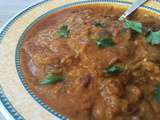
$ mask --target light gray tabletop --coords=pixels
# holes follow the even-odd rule
[[[0,0],[0,26],[1,28],[3,24],[7,21],[14,15],[18,12],[25,8],[26,7],[36,2],[41,1],[39,0]],[[6,120],[2,114],[0,112],[0,120]]]
[[[41,1],[39,0],[0,0],[0,27],[8,20],[14,15],[18,12],[20,11],[26,7],[38,1]]]

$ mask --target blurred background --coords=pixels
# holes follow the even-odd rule
[[[18,12],[25,8],[26,7],[36,2],[41,1],[39,0],[0,0],[0,27],[8,20],[14,15]]]

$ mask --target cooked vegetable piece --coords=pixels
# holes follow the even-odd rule
[[[106,73],[113,74],[117,74],[124,71],[123,69],[117,66],[113,65],[110,66],[104,69],[105,74]]]
[[[136,32],[141,33],[142,31],[142,27],[143,27],[141,23],[139,22],[128,20],[126,19],[124,23],[124,28],[130,29]]]
[[[149,44],[154,45],[159,45],[160,43],[160,30],[155,32],[154,33],[151,29],[146,36],[146,40]]]
[[[63,77],[51,74],[48,74],[41,82],[40,84],[44,85],[48,84],[52,84],[63,80],[65,79]]]
[[[94,25],[96,27],[105,27],[105,24],[103,22],[97,21],[95,21],[91,24]]]
[[[154,92],[154,97],[157,102],[160,102],[160,86],[156,87],[156,88]]]
[[[111,47],[113,47],[115,44],[112,39],[102,38],[103,39],[99,39],[96,41],[96,45],[100,48]]]
[[[69,36],[70,32],[70,31],[67,25],[64,25],[60,27],[58,31],[58,35],[63,38],[67,38]]]

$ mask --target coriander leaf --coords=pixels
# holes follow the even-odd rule
[[[64,25],[60,27],[58,31],[58,35],[62,38],[67,38],[69,36],[70,32],[70,30],[69,30],[67,25]]]
[[[113,65],[110,66],[104,69],[104,72],[110,74],[117,74],[124,71],[123,69],[117,66]]]
[[[49,74],[39,83],[43,85],[50,84],[51,84],[64,80],[64,78],[60,76]]]
[[[160,44],[160,30],[155,32],[154,32],[150,30],[146,36],[146,40],[147,42],[148,43],[152,45],[156,45]]]
[[[130,29],[136,32],[141,33],[142,31],[142,27],[143,27],[141,23],[139,22],[128,20],[126,19],[124,23],[124,28]]]
[[[160,102],[160,86],[156,87],[156,89],[154,91],[154,97],[157,102]]]
[[[94,25],[96,27],[105,27],[105,24],[99,21],[95,21],[91,24]]]
[[[96,42],[96,45],[100,48],[111,47],[115,45],[115,44],[112,39],[102,38],[100,40],[99,38]]]

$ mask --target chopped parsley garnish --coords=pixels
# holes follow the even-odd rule
[[[63,77],[51,74],[49,74],[39,83],[43,85],[56,83],[63,80],[65,79]]]
[[[115,44],[112,39],[108,38],[100,38],[102,39],[98,39],[96,42],[96,44],[99,48],[112,47],[115,45]]]
[[[120,73],[124,71],[123,69],[117,66],[113,65],[112,65],[108,67],[103,70],[105,73],[112,74],[116,74]]]
[[[143,29],[142,23],[135,21],[128,20],[126,19],[124,23],[124,28],[130,29],[136,32],[141,33],[142,33],[142,27]]]
[[[94,25],[96,27],[105,27],[105,23],[99,21],[95,21],[91,24]]]
[[[152,45],[159,45],[160,43],[160,30],[155,32],[154,33],[151,29],[146,36],[146,39],[147,43],[151,44]]]
[[[157,102],[160,102],[160,86],[156,87],[156,89],[154,91],[154,97]]]
[[[58,35],[62,38],[67,38],[69,36],[70,32],[69,27],[68,29],[68,25],[64,25],[60,27],[58,31]]]

